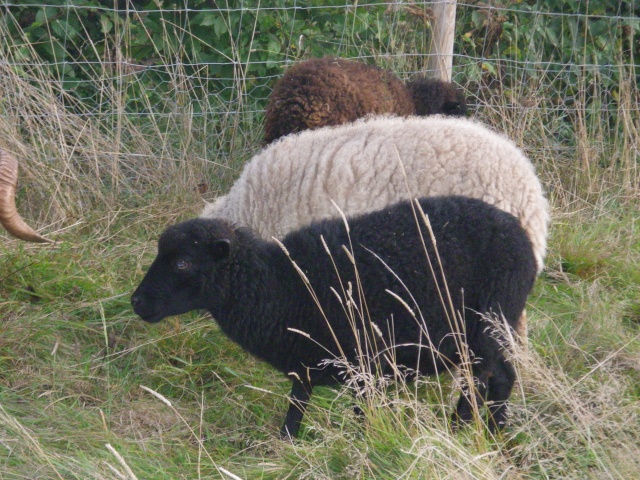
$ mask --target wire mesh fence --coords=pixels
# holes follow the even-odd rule
[[[26,159],[26,179],[48,194],[56,192],[58,200],[40,215],[64,214],[101,199],[111,202],[125,194],[142,195],[150,191],[191,191],[206,178],[213,196],[221,192],[260,143],[262,113],[274,82],[290,64],[313,56],[334,55],[386,67],[405,80],[426,70],[433,19],[432,2],[416,1],[369,2],[301,0],[182,1],[124,0],[50,0],[27,2],[2,2],[0,26],[0,142]],[[601,190],[605,184],[623,184],[628,191],[638,191],[639,74],[635,62],[640,52],[640,2],[600,0],[506,1],[458,1],[454,52],[453,81],[464,88],[473,115],[503,131],[519,143],[541,167],[551,188]],[[63,193],[65,184],[74,184],[74,193]],[[42,180],[41,170],[45,169],[54,182]]]

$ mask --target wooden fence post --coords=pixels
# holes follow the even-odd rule
[[[432,8],[434,13],[435,18],[432,24],[432,29],[433,33],[430,51],[427,64],[427,70],[429,76],[449,82],[451,81],[452,73],[453,48],[455,28],[456,4],[456,0],[434,0]]]

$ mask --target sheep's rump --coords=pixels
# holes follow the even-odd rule
[[[532,241],[539,272],[543,267],[549,218],[548,205],[532,164],[516,145],[505,137],[472,120],[435,116],[431,117],[378,117],[336,127],[328,127],[285,137],[266,148],[246,164],[241,175],[227,195],[206,206],[201,216],[209,218],[220,217],[251,228],[265,238],[281,238],[289,232],[318,220],[338,216],[339,212],[333,202],[347,215],[370,212],[404,199],[424,196],[459,195],[480,199],[516,216]]]

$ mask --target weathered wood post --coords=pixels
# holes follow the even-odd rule
[[[435,78],[445,81],[450,82],[452,75],[453,48],[455,28],[456,4],[456,0],[434,0],[432,8],[434,13],[434,19],[432,23],[432,29],[433,33],[430,51],[427,64],[428,75]]]

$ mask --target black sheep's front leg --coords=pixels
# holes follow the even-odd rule
[[[516,378],[516,373],[515,369],[511,363],[505,359],[501,359],[496,366],[495,373],[489,380],[487,400],[490,402],[489,410],[490,414],[489,423],[489,427],[491,431],[498,431],[502,429],[507,422],[507,408],[508,400]]]
[[[472,385],[463,386],[456,410],[452,416],[452,426],[453,430],[459,429],[462,424],[468,424],[473,420],[475,407],[474,402],[479,408],[483,405],[486,397],[489,379],[489,372],[485,371],[479,372],[477,366],[474,365],[473,372],[473,380]]]
[[[473,420],[474,409],[471,395],[475,396],[478,407],[482,406],[486,400],[488,404],[489,414],[488,423],[489,431],[494,432],[501,430],[506,425],[507,413],[507,404],[516,376],[514,367],[501,354],[500,357],[490,361],[481,358],[473,367],[475,385],[464,388],[459,400],[456,412],[453,414],[452,423],[454,429],[460,426],[460,423],[469,423]]]
[[[294,378],[293,381],[290,397],[290,404],[283,427],[281,429],[280,433],[283,438],[296,438],[300,428],[302,419],[310,398],[312,390],[312,386]]]

